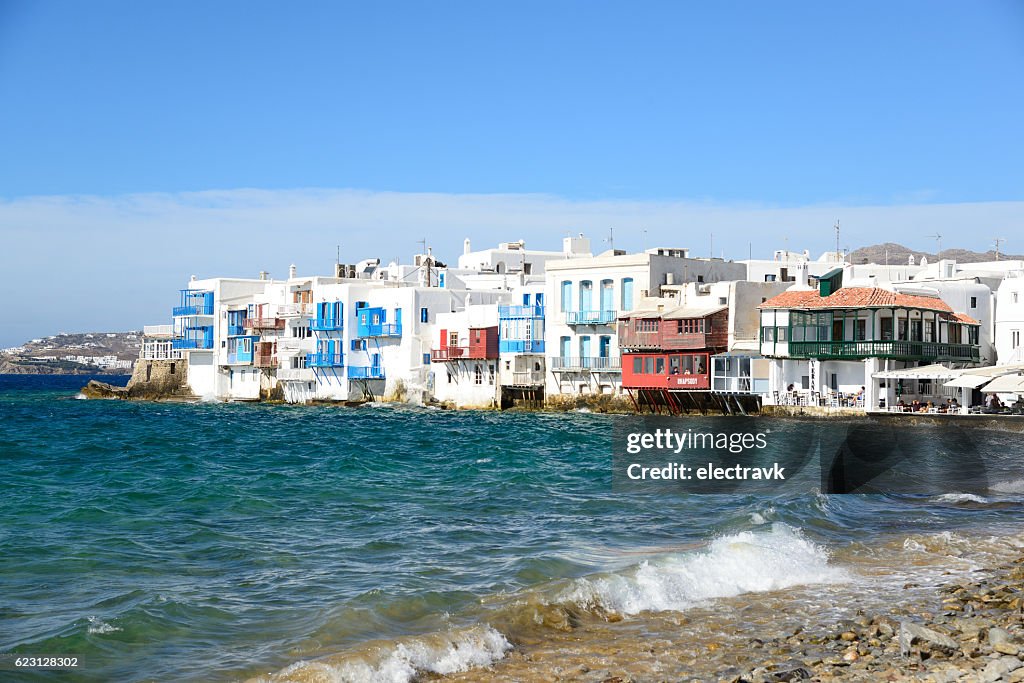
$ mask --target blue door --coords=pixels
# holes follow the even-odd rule
[[[614,311],[614,299],[613,280],[603,280],[601,283],[601,311]]]
[[[590,367],[591,345],[591,340],[589,336],[581,336],[579,343],[581,362],[582,367]]]

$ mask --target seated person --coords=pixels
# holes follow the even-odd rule
[[[906,410],[906,405],[902,398],[899,398],[896,404],[897,409],[902,412]]]
[[[989,408],[992,410],[999,410],[1003,408],[1003,406],[997,394],[992,393],[989,403]]]

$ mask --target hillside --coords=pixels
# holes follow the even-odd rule
[[[928,262],[932,263],[942,259],[953,259],[960,263],[971,263],[991,261],[996,261],[996,254],[992,250],[983,253],[957,248],[943,249],[941,253],[932,253],[912,249],[896,243],[885,243],[856,249],[849,255],[849,263],[859,264],[868,262],[882,264],[896,264],[907,263],[910,255],[915,256],[915,261],[919,263],[922,256],[927,257]],[[1000,253],[999,260],[1022,260],[1024,256]]]
[[[130,374],[141,347],[142,335],[141,331],[125,332],[97,332],[73,334],[63,334],[32,340],[18,347],[0,350],[0,374]]]

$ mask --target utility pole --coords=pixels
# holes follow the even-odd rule
[[[995,260],[998,261],[1000,254],[1000,247],[1001,243],[1006,242],[1006,238],[994,238],[995,256]]]

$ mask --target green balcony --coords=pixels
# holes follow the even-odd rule
[[[980,347],[976,345],[896,340],[863,340],[859,341],[791,341],[788,345],[789,357],[826,359],[853,360],[869,358],[885,358],[915,361],[950,361],[975,362],[980,360]]]

